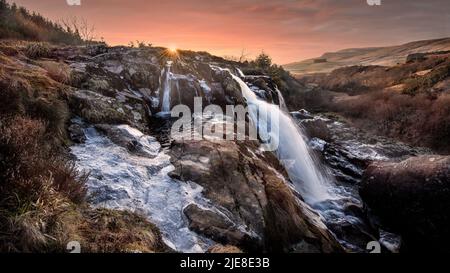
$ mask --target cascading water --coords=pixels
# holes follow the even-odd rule
[[[280,106],[269,103],[259,98],[241,78],[230,73],[234,80],[238,82],[249,107],[250,120],[257,126],[259,135],[263,142],[269,138],[277,138],[274,142],[278,144],[276,151],[277,156],[280,162],[285,168],[296,189],[307,203],[321,215],[324,222],[335,234],[344,247],[350,250],[359,252],[365,249],[365,240],[371,241],[370,229],[365,223],[364,219],[347,210],[348,205],[362,204],[359,198],[353,190],[341,185],[336,184],[328,168],[322,166],[316,162],[307,145],[307,140],[302,131],[288,113],[284,111],[282,95],[278,90]],[[336,227],[346,226],[346,231]],[[346,235],[349,234],[358,234],[354,237]],[[243,73],[239,71],[239,75],[244,78]],[[275,119],[266,118],[274,115]]]
[[[163,92],[163,98],[161,108],[161,112],[167,113],[170,112],[171,100],[170,102],[171,90],[170,80],[171,78],[171,73],[170,69],[172,64],[172,61],[167,61],[165,71],[165,76]]]
[[[283,112],[279,106],[265,102],[256,96],[242,79],[230,73],[233,78],[240,86],[243,95],[246,99],[249,107],[250,117],[254,123],[258,128],[260,135],[268,132],[265,129],[270,129],[270,134],[262,137],[268,140],[268,137],[275,138],[278,145],[276,152],[279,159],[286,169],[297,190],[301,193],[302,197],[309,203],[313,203],[325,200],[330,197],[327,191],[328,181],[321,172],[319,166],[314,160],[308,148],[303,134],[301,130],[287,113]],[[265,117],[276,116],[275,120]]]

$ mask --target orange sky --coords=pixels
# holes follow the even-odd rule
[[[13,0],[18,4],[40,13],[54,20],[75,16],[85,18],[96,27],[97,37],[103,37],[110,45],[127,44],[132,40],[142,40],[157,45],[166,46],[175,45],[182,49],[204,50],[220,56],[227,55],[239,55],[243,47],[253,57],[263,50],[273,57],[274,61],[281,64],[318,56],[325,52],[351,47],[377,46],[392,45],[417,40],[450,36],[450,0],[382,0],[382,6],[368,6],[365,0],[191,0],[81,0],[81,6],[69,6],[65,0]]]

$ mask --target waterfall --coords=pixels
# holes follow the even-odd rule
[[[172,61],[167,61],[165,71],[165,76],[163,92],[163,98],[161,108],[161,112],[167,113],[171,111],[171,100],[170,102],[171,88],[170,82],[171,74],[170,70],[172,63]]]
[[[258,128],[270,128],[270,136],[263,137],[275,137],[278,144],[276,151],[277,156],[281,163],[285,168],[296,189],[308,203],[313,203],[327,199],[330,197],[327,191],[328,181],[325,175],[320,172],[320,165],[316,163],[307,146],[303,132],[289,115],[281,110],[279,106],[268,103],[258,98],[242,79],[230,73],[233,78],[240,86],[243,95],[246,99],[248,104],[250,117],[253,122]],[[260,117],[269,117],[274,114],[277,119],[263,118],[258,118],[258,112]],[[265,130],[258,130],[261,135]],[[280,101],[284,101],[280,93]]]

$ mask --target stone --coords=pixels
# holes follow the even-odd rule
[[[448,251],[448,243],[450,243],[450,214],[446,212],[450,211],[450,156],[429,155],[413,157],[401,162],[378,162],[371,164],[365,172],[361,183],[360,194],[372,213],[377,216],[382,224],[399,233],[403,239],[402,251],[408,251],[429,249],[435,251]]]
[[[310,243],[308,251],[313,248],[318,252],[341,252],[342,248],[314,211],[305,203],[296,197],[290,187],[284,170],[279,164],[274,154],[259,152],[257,141],[242,141],[238,142],[217,140],[211,141],[203,140],[199,141],[189,140],[173,142],[171,151],[172,163],[176,169],[169,175],[183,181],[192,181],[203,187],[203,195],[211,201],[218,215],[214,215],[214,210],[204,210],[194,207],[188,207],[185,211],[193,229],[211,238],[220,238],[220,243],[234,245],[245,251],[271,251],[278,252],[289,251],[294,244],[303,241]],[[238,230],[245,230],[244,234]]]

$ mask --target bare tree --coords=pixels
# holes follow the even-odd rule
[[[230,55],[224,55],[223,58],[227,60],[241,63],[246,61],[247,59],[248,61],[248,56],[251,54],[247,53],[247,52],[245,48],[244,47],[241,51],[240,56]]]
[[[248,59],[249,54],[244,47],[241,51],[240,57],[239,58],[239,62],[241,63]]]
[[[226,60],[236,62],[240,61],[239,60],[239,58],[235,56],[231,55],[223,55],[225,56],[221,56]]]
[[[82,40],[89,44],[89,43],[93,42],[96,37],[95,34],[95,26],[90,24],[89,24],[87,20],[83,18],[80,19],[74,16],[73,17],[67,18],[63,18],[60,20],[62,25],[67,29],[67,31],[74,33],[79,36]]]

